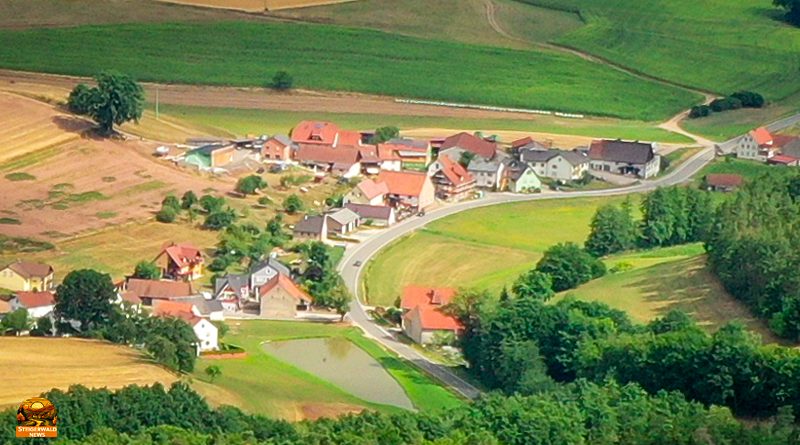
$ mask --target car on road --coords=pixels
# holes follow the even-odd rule
[[[355,261],[353,264],[354,267],[360,267],[362,265],[362,261]]]
[[[422,210],[418,212],[417,216],[422,217],[426,216],[425,215],[425,211],[423,210]]]

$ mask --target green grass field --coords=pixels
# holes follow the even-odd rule
[[[520,0],[533,5],[580,11],[582,18],[587,22],[586,26],[558,38],[558,42],[585,50],[646,73],[676,82],[724,94],[740,89],[756,90],[773,100],[780,100],[800,91],[800,85],[795,81],[800,71],[798,52],[800,45],[800,30],[780,21],[781,11],[763,0],[740,0],[733,2],[722,0],[695,1],[691,0],[672,0],[660,2],[644,2],[633,0]]]
[[[345,113],[307,112],[179,106],[161,104],[160,109],[162,113],[201,128],[208,128],[210,133],[259,134],[287,133],[300,121],[306,119],[324,120],[335,122],[343,128],[366,130],[388,125],[392,125],[402,129],[427,128],[480,129],[487,131],[509,130],[538,132],[584,136],[656,141],[671,143],[680,143],[691,142],[688,138],[656,127],[654,123],[605,118],[568,119],[549,116],[537,116],[535,120],[472,119],[426,116],[409,116]]]
[[[305,409],[324,411],[336,406],[376,409],[392,413],[400,408],[372,404],[359,399],[331,384],[268,355],[260,345],[266,340],[273,341],[321,337],[344,336],[375,358],[397,379],[417,408],[423,411],[459,406],[463,402],[447,390],[437,384],[416,368],[400,360],[360,334],[356,329],[340,325],[298,322],[258,321],[229,321],[230,331],[223,341],[245,348],[249,356],[243,359],[214,360],[200,359],[193,377],[205,382],[197,388],[213,402],[222,403],[235,403],[250,412],[285,418],[292,418]],[[210,385],[203,371],[210,364],[220,365],[223,374]]]
[[[626,312],[636,321],[644,323],[666,314],[669,310],[679,309],[688,313],[702,326],[713,331],[725,323],[735,319],[746,323],[748,327],[761,335],[767,341],[777,341],[762,321],[752,316],[748,309],[728,294],[706,265],[703,246],[698,243],[694,244],[612,256],[604,260],[609,268],[620,263],[628,263],[633,267],[626,271],[608,275],[561,294],[559,298],[570,295],[582,300],[598,301]]]
[[[476,46],[408,37],[368,30],[319,25],[279,23],[221,22],[212,24],[134,24],[12,31],[0,30],[0,66],[6,68],[90,76],[104,69],[117,69],[142,80],[242,86],[266,86],[275,70],[287,69],[294,75],[296,87],[350,91],[466,102],[568,111],[649,121],[663,119],[698,101],[700,96],[681,90],[642,80],[571,55]]]
[[[777,103],[772,103],[761,109],[742,109],[719,113],[714,113],[710,116],[702,118],[685,120],[680,124],[685,129],[693,133],[701,135],[713,140],[724,141],[743,134],[763,124],[770,123],[797,112],[800,108],[800,94],[796,94]]]
[[[555,243],[570,241],[582,244],[589,232],[589,224],[597,207],[608,202],[620,202],[625,198],[579,198],[571,199],[538,201],[486,207],[465,212],[433,222],[425,228],[390,245],[369,263],[364,281],[370,305],[392,305],[404,286],[412,284],[422,285],[484,288],[496,291],[506,285],[510,286],[519,274],[533,267],[546,249]]]
[[[747,181],[751,181],[765,175],[780,175],[794,173],[794,169],[781,166],[773,166],[754,161],[736,159],[735,157],[726,157],[722,158],[718,158],[704,167],[695,177],[695,182],[699,184],[707,174],[736,174],[740,175]]]

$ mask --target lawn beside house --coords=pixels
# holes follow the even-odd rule
[[[243,359],[214,360],[200,359],[194,373],[194,379],[204,382],[196,387],[213,403],[228,403],[232,398],[246,411],[294,420],[301,420],[320,412],[333,415],[369,409],[391,412],[401,410],[395,407],[374,404],[359,399],[328,382],[272,357],[261,348],[262,342],[340,336],[356,344],[384,366],[387,370],[402,386],[418,410],[426,411],[457,406],[463,402],[457,397],[436,383],[418,369],[396,357],[365,337],[357,329],[344,325],[298,322],[229,320],[230,331],[224,338],[225,342],[243,347],[249,355]],[[210,365],[219,365],[223,374],[211,384],[203,370]]]

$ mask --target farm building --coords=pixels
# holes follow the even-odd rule
[[[197,167],[202,170],[222,167],[232,162],[235,151],[235,144],[209,144],[191,150],[186,153],[183,160],[185,164],[192,165]]]
[[[742,186],[744,182],[742,175],[732,174],[710,174],[705,177],[704,182],[707,190],[711,191],[730,192],[735,190]]]
[[[388,188],[386,184],[382,182],[378,183],[371,179],[365,179],[358,184],[349,192],[348,192],[344,198],[344,203],[351,203],[371,205],[381,205],[385,202],[385,198],[388,193]]]
[[[275,135],[265,140],[261,149],[261,157],[263,161],[272,162],[287,162],[292,160],[293,153],[297,146],[287,135]]]
[[[401,308],[404,312],[402,319],[402,328],[404,333],[418,344],[428,344],[432,342],[437,334],[442,334],[455,336],[463,327],[455,318],[444,313],[443,309],[455,296],[456,290],[452,288],[432,288],[416,286],[408,286],[403,289],[401,300]]]
[[[660,170],[660,156],[656,154],[656,143],[649,143],[624,141],[618,140],[594,140],[590,146],[589,151],[590,168],[597,171],[607,172],[615,174],[636,176],[643,179],[647,179],[656,176]]]
[[[361,223],[360,216],[356,213],[349,209],[343,208],[344,209],[339,209],[327,214],[328,221],[327,222],[328,232],[329,236],[337,235],[340,236],[349,234],[356,230]]]
[[[435,190],[432,182],[426,173],[420,172],[400,171],[402,172],[382,171],[377,177],[376,182],[381,183],[385,183],[388,190],[387,201],[392,207],[410,209],[415,211],[423,209],[434,203],[435,199]]]
[[[402,162],[400,156],[396,154],[393,150],[388,149],[381,145],[377,146],[370,145],[359,149],[361,166],[363,174],[378,174],[381,170],[398,171],[402,170]]]
[[[349,203],[344,206],[359,215],[360,219],[366,223],[370,223],[375,226],[391,226],[395,224],[396,220],[396,215],[394,209],[388,206],[376,206],[364,204]]]
[[[327,241],[328,227],[328,219],[327,215],[310,216],[306,215],[304,219],[295,224],[293,231],[293,237],[297,240],[306,240]]]
[[[40,263],[19,261],[10,264],[0,270],[0,288],[16,291],[42,291],[49,290],[53,287],[54,269],[49,265]]]
[[[154,300],[168,300],[195,295],[191,282],[184,281],[153,280],[133,278],[129,278],[118,287],[118,292],[123,301],[128,301],[132,303],[138,302],[146,306],[151,306]]]
[[[260,313],[260,317],[271,318],[295,318],[298,313],[309,310],[313,300],[311,296],[301,289],[287,276],[283,274],[278,274],[258,289]]]
[[[431,144],[427,141],[403,138],[397,138],[378,145],[379,149],[390,150],[399,157],[403,166],[407,168],[411,167],[424,168],[431,162]]]
[[[488,141],[477,136],[464,132],[445,138],[439,150],[439,156],[447,156],[457,162],[464,152],[469,152],[479,157],[489,160],[493,159],[497,153],[498,149],[497,143]]]

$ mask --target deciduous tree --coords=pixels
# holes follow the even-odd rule
[[[55,296],[55,313],[58,320],[74,320],[80,323],[81,332],[87,332],[92,329],[101,327],[109,321],[112,316],[113,310],[112,301],[116,299],[116,292],[110,276],[90,269],[82,269],[69,272],[57,289]]]

